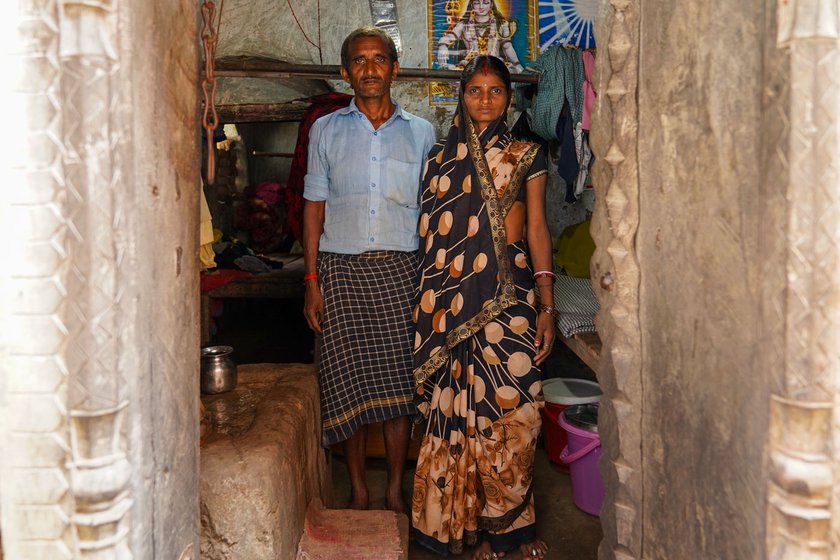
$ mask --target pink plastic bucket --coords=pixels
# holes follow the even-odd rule
[[[565,414],[575,414],[575,409],[583,407],[576,406],[567,408],[559,420],[561,426],[566,431],[568,443],[561,454],[561,462],[569,465],[573,500],[576,506],[584,512],[594,515],[599,515],[605,494],[603,482],[598,469],[598,461],[602,453],[599,435],[595,432],[570,424]]]
[[[569,470],[568,465],[561,462],[560,456],[567,444],[567,437],[566,432],[560,425],[559,420],[565,408],[572,405],[595,403],[599,401],[601,394],[598,384],[589,380],[570,378],[551,378],[543,382],[543,389],[545,400],[545,405],[543,409],[543,438],[545,447],[549,460],[558,465],[559,470],[568,474]]]

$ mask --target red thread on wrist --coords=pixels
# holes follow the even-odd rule
[[[309,274],[305,274],[303,278],[304,281],[316,279],[317,281],[318,275],[317,273],[311,273]]]

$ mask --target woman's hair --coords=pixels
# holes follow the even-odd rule
[[[464,92],[466,88],[466,84],[478,73],[491,72],[500,78],[504,84],[507,92],[508,101],[510,101],[512,91],[511,88],[511,75],[505,63],[500,59],[496,57],[488,55],[480,55],[473,58],[466,66],[462,72],[460,80],[460,91]]]
[[[398,53],[393,38],[380,28],[370,26],[357,29],[350,33],[345,39],[342,45],[340,53],[341,64],[349,73],[350,69],[350,47],[355,40],[365,37],[374,37],[381,40],[389,56],[392,65],[398,61]]]

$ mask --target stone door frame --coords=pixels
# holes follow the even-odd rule
[[[785,227],[786,285],[764,287],[765,307],[772,307],[776,291],[783,293],[783,306],[763,312],[784,329],[785,348],[772,354],[784,362],[783,387],[770,396],[770,417],[766,443],[768,496],[765,541],[766,557],[828,559],[840,545],[840,491],[838,483],[839,418],[835,404],[840,396],[840,284],[835,276],[840,268],[840,156],[838,133],[840,116],[840,3],[836,0],[767,0],[767,12],[776,16],[776,36],[766,38],[766,119],[781,119],[784,128],[764,149],[762,167],[786,178],[788,207]],[[601,520],[604,531],[599,558],[645,558],[642,470],[644,465],[641,425],[644,406],[639,309],[640,270],[634,238],[639,225],[638,106],[641,0],[602,0],[599,13],[596,88],[598,94],[591,138],[596,160],[593,175],[597,197],[591,230],[597,246],[591,267],[594,288],[602,308],[595,322],[604,344],[598,374],[604,393],[600,422],[604,453],[602,467],[607,493]]]
[[[124,0],[49,0],[45,2],[7,2],[0,7],[5,75],[0,87],[10,120],[7,136],[16,136],[0,156],[9,175],[0,208],[0,226],[9,245],[0,274],[0,523],[6,560],[25,558],[198,558],[199,513],[198,508],[198,199],[199,177],[197,12],[195,2],[131,2]]]
[[[599,548],[599,558],[640,559],[643,550],[642,517],[642,458],[640,442],[642,412],[641,347],[639,312],[639,268],[635,246],[635,236],[639,223],[639,183],[636,153],[638,122],[637,86],[638,78],[640,1],[627,0],[601,0],[596,40],[600,46],[596,64],[595,87],[599,93],[592,120],[591,143],[596,158],[593,168],[593,183],[597,194],[591,229],[597,247],[590,266],[593,288],[602,306],[595,323],[603,344],[598,376],[604,395],[599,415],[599,426],[603,447],[601,471],[607,491],[601,517],[604,537]]]

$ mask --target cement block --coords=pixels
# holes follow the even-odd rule
[[[259,559],[293,559],[304,527],[307,506],[314,498],[328,501],[330,484],[324,451],[320,446],[319,394],[316,371],[312,365],[294,364],[253,364],[239,367],[237,389],[228,393],[203,397],[206,418],[210,428],[201,447],[200,464],[201,558],[206,560]]]

